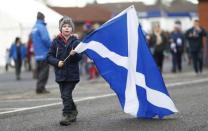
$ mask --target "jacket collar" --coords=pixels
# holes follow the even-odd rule
[[[70,38],[70,36],[68,40],[67,41],[61,33],[58,35],[58,39],[60,40],[64,40],[63,41],[66,46],[68,42],[69,44]]]
[[[36,23],[39,24],[48,25],[43,21],[45,20],[37,20]]]
[[[67,41],[61,33],[58,35],[59,40],[63,40],[63,41],[66,46],[67,42]],[[69,40],[68,39],[68,41],[69,41]]]

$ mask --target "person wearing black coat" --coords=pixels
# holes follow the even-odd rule
[[[206,33],[205,29],[201,27],[198,20],[195,20],[194,23],[193,27],[187,30],[186,33],[186,38],[188,41],[193,62],[193,67],[196,74],[201,73],[202,73],[203,69],[203,48],[207,46],[205,46],[206,44]]]
[[[54,39],[52,43],[48,53],[47,58],[48,63],[54,66],[55,70],[56,81],[59,85],[61,96],[63,103],[64,108],[63,109],[63,118],[60,122],[60,125],[68,125],[75,121],[78,113],[77,109],[72,97],[72,92],[79,81],[80,80],[79,75],[79,66],[78,62],[82,59],[80,54],[69,55],[72,50],[78,45],[80,41],[74,36],[71,35],[74,30],[74,25],[70,17],[64,16],[59,22],[59,29],[61,33]]]
[[[162,72],[163,66],[164,56],[164,52],[166,48],[168,42],[167,41],[167,37],[165,33],[165,32],[162,31],[159,25],[156,25],[154,28],[154,32],[150,37],[150,39],[149,44],[154,48],[153,51],[153,56],[158,67],[161,72]]]

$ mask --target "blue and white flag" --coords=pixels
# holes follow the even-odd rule
[[[167,91],[161,74],[155,63],[149,50],[143,33],[138,21],[138,18],[134,6],[131,6],[113,18],[108,21],[99,28],[85,38],[74,50],[78,53],[85,52],[94,62],[103,78],[109,83],[111,87],[117,95],[124,112],[128,113],[136,117],[152,118],[153,117],[158,116],[161,118],[167,115],[177,112],[177,110]]]

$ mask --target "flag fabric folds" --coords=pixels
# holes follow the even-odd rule
[[[128,113],[136,117],[151,118],[157,116],[161,118],[168,115],[178,112],[173,102],[170,97],[166,88],[161,74],[155,63],[149,50],[145,39],[144,34],[139,24],[137,15],[134,6],[130,6],[130,7],[123,11],[119,14],[113,18],[108,21],[99,28],[87,36],[74,50],[78,53],[85,52],[94,62],[100,73],[102,77],[106,80],[117,95],[124,112]]]

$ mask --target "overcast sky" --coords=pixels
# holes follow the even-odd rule
[[[58,6],[83,6],[87,3],[91,3],[95,0],[47,0],[49,1],[51,5]],[[102,3],[117,2],[130,2],[137,1],[141,1],[147,4],[152,4],[156,1],[154,0],[97,0],[98,3]],[[190,1],[194,3],[197,3],[198,0],[188,0],[186,1]],[[170,0],[165,0],[168,1],[172,1]]]

